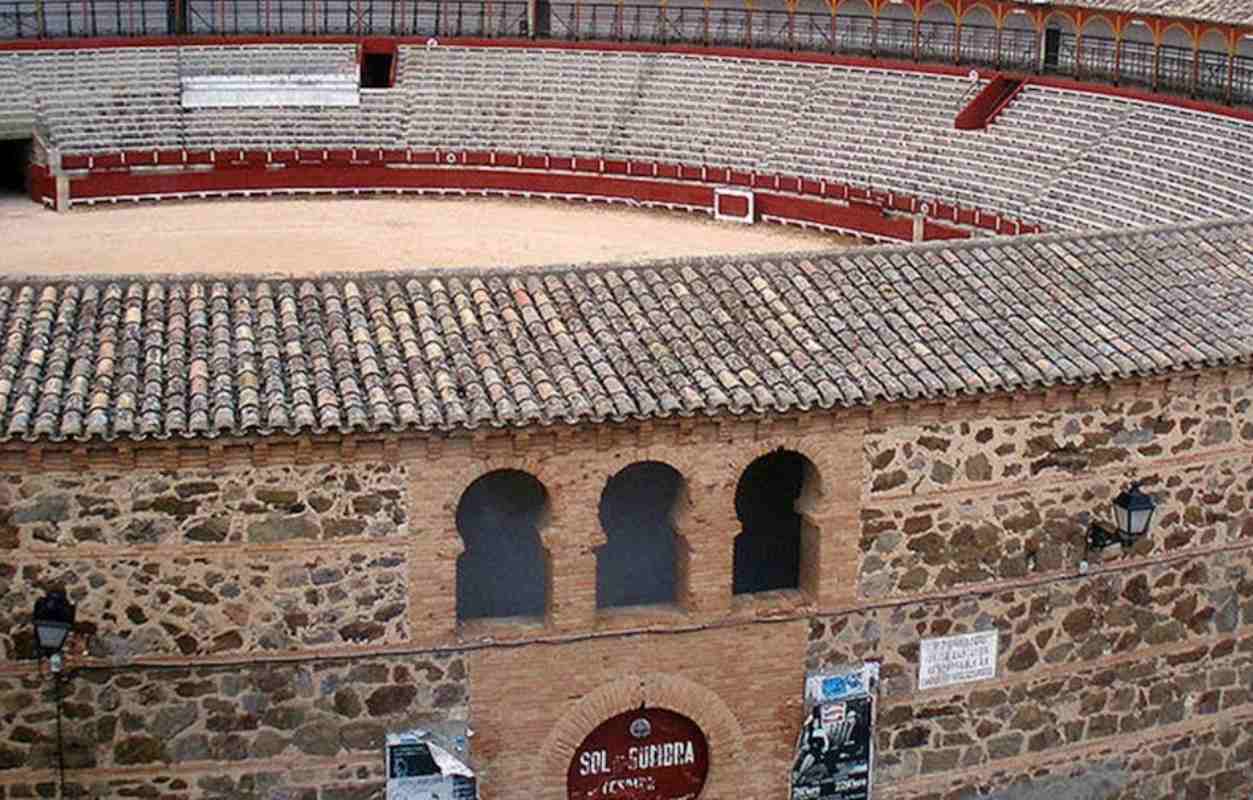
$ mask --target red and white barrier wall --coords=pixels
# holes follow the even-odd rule
[[[485,152],[358,149],[354,150],[194,151],[147,151],[66,156],[31,166],[31,199],[56,207],[105,201],[277,194],[389,192],[473,194],[578,199],[670,208],[714,214],[717,187],[733,187],[751,191],[753,218],[782,223],[806,225],[874,239],[908,241],[915,237],[913,216],[923,215],[923,239],[967,238],[975,228],[1002,234],[1035,233],[1039,228],[1001,215],[901,195],[808,178],[677,164]]]

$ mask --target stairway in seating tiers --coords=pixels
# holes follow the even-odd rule
[[[800,145],[798,138],[805,135],[801,122],[810,117],[817,107],[820,97],[829,83],[837,79],[836,72],[829,70],[821,70],[798,81],[788,99],[791,108],[789,113],[779,117],[779,129],[766,150],[760,162],[760,169],[766,173],[783,171],[778,163],[781,152]]]
[[[1072,183],[1075,176],[1091,170],[1089,165],[1102,159],[1101,150],[1105,142],[1113,136],[1137,114],[1138,110],[1135,104],[1128,102],[1114,111],[1104,110],[1103,119],[1099,118],[1094,123],[1083,123],[1079,115],[1067,113],[1061,108],[1052,109],[1057,119],[1064,120],[1074,144],[1070,157],[1056,167],[1025,204],[1023,209],[1029,218],[1049,222],[1055,227],[1098,227],[1106,227],[1100,215],[1087,211],[1073,219],[1064,219],[1058,215],[1068,213],[1061,210],[1078,199],[1080,208],[1084,203],[1082,197],[1072,198],[1069,203],[1063,203],[1051,214],[1048,207],[1060,205],[1049,201],[1071,192],[1066,186]],[[1057,105],[1076,101],[1082,103],[1086,98],[1076,93],[1058,92]],[[1102,191],[1095,184],[1083,187],[1082,191],[1091,201],[1093,192]]]
[[[650,84],[654,82],[660,62],[658,55],[644,55],[641,60],[632,89],[622,100],[618,107],[616,114],[601,147],[601,157],[609,157],[614,146],[627,137],[627,132],[632,118],[639,116],[637,112],[645,96]]]

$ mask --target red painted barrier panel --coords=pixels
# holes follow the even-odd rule
[[[742,218],[747,216],[749,209],[749,202],[747,197],[734,194],[725,194],[721,195],[716,195],[717,210],[720,214]]]
[[[752,187],[753,183],[753,176],[751,173],[738,171],[730,171],[729,176],[729,182],[733,185],[739,186]]]
[[[46,165],[31,164],[27,174],[27,189],[31,200],[37,203],[42,203],[44,198],[55,199],[56,189],[55,179]]]
[[[63,169],[70,170],[87,169],[91,161],[90,156],[80,155],[63,155],[61,158],[61,165]]]
[[[132,172],[118,167],[124,154],[105,154],[90,158],[93,169],[87,177],[71,181],[72,198],[81,199],[192,193],[232,193],[298,190],[444,189],[590,196],[709,208],[714,203],[713,183],[753,183],[779,189],[756,192],[760,214],[904,240],[912,239],[912,219],[885,214],[886,207],[907,211],[917,208],[917,198],[797,177],[782,177],[684,165],[482,152],[459,154],[440,152],[413,153],[399,150],[340,150],[330,151],[170,151],[125,154],[132,161],[145,158],[167,164],[213,164],[210,170],[162,173]],[[1018,223],[944,203],[936,203],[924,228],[928,239],[967,238],[970,233],[943,223],[951,219],[1004,233],[1016,233]],[[424,167],[388,168],[383,163],[413,163],[425,159]],[[816,199],[820,196],[853,198],[845,206]],[[726,212],[742,217],[748,207],[739,200]],[[88,156],[66,157],[67,164],[89,164]],[[813,194],[815,199],[789,197],[781,192]],[[283,170],[268,169],[272,162],[286,165]],[[453,165],[436,159],[452,155]],[[1037,231],[1037,226],[1022,226],[1023,232]]]
[[[121,157],[123,163],[129,166],[141,166],[152,165],[156,163],[154,150],[140,150],[130,151],[122,151]]]
[[[854,202],[847,206],[830,203],[815,199],[758,192],[755,196],[757,214],[813,223],[889,238],[908,240],[912,237],[912,225],[911,220],[887,217],[879,207]]]
[[[924,222],[924,239],[928,241],[935,240],[944,240],[963,239],[970,238],[971,234],[967,231],[940,224],[926,219]]]
[[[962,130],[984,129],[992,120],[1022,88],[1023,80],[1013,79],[999,74],[983,88],[959,113],[955,119],[955,128]]]
[[[431,151],[410,152],[410,163],[421,164],[432,164],[436,163],[437,158],[437,154]]]
[[[772,189],[776,189],[776,176],[761,174],[756,174],[751,176],[751,181],[750,185],[755,188]]]
[[[567,174],[541,174],[503,170],[421,168],[415,169],[394,169],[376,166],[294,166],[281,170],[216,169],[207,171],[168,173],[94,173],[71,183],[72,196],[77,199],[99,199],[115,197],[206,192],[234,192],[294,189],[344,189],[423,188],[509,191],[596,196],[711,208],[713,203],[713,189],[707,186],[591,175]]]
[[[788,177],[778,177],[778,190],[797,193],[802,193],[803,189],[803,182],[800,178],[788,176]]]

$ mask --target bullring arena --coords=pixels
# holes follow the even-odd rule
[[[0,266],[0,797],[309,800],[504,798],[587,800],[1249,800],[1253,784],[1253,12],[1242,3],[1100,0],[1075,5],[1020,2],[551,3],[546,0],[0,0]]]

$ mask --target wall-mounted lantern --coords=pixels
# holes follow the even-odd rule
[[[1115,497],[1112,506],[1115,525],[1112,529],[1099,522],[1093,522],[1087,532],[1086,544],[1088,553],[1105,548],[1116,543],[1125,548],[1131,547],[1149,531],[1156,505],[1152,497],[1142,492],[1140,482],[1133,482],[1129,487]],[[1087,562],[1086,558],[1081,564],[1081,570],[1086,570]]]
[[[50,658],[53,673],[61,670],[61,652],[74,625],[76,614],[76,607],[68,599],[63,591],[53,589],[36,601],[33,616],[37,654],[40,658]]]
[[[74,626],[76,614],[76,608],[61,590],[50,590],[35,603],[32,619],[35,635],[36,654],[40,659],[47,658],[53,675],[53,692],[57,710],[57,746],[59,781],[59,796],[64,798],[65,777],[62,720],[63,685],[67,678],[62,670],[63,662],[62,651]]]

